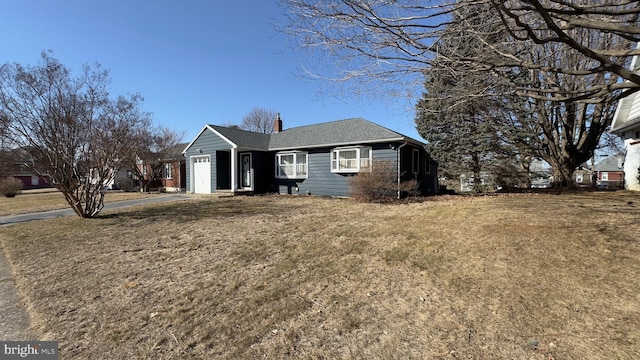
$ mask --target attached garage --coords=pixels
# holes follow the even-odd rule
[[[211,194],[211,160],[210,156],[203,156],[201,157],[192,157],[193,181],[193,192],[199,194]]]

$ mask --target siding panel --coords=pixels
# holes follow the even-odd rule
[[[344,173],[332,173],[330,168],[331,164],[331,152],[332,148],[323,148],[319,149],[313,149],[308,151],[308,179],[276,179],[277,188],[280,193],[289,194],[309,194],[324,196],[349,196],[349,179],[356,174]],[[396,163],[397,155],[396,151],[390,148],[388,144],[372,145],[372,157],[374,161],[391,161]]]
[[[627,120],[632,120],[637,118],[640,117],[640,94],[638,93],[631,95],[633,96],[633,100]]]

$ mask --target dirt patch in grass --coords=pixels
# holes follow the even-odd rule
[[[109,213],[97,219],[67,218],[43,221],[36,227],[25,224],[0,229],[0,238],[15,271],[19,290],[27,303],[37,333],[43,338],[59,340],[61,359],[202,358],[470,358],[599,359],[640,357],[640,292],[636,282],[640,273],[639,217],[640,195],[624,192],[557,195],[517,195],[435,198],[419,203],[388,205],[354,203],[350,200],[307,197],[244,197],[194,200]]]
[[[48,192],[36,193],[30,193],[26,192],[13,198],[8,198],[0,196],[0,216],[15,215],[53,210],[70,208],[63,195],[54,189]],[[157,194],[152,194],[136,192],[117,192],[107,192],[105,199],[105,203],[144,198],[152,196],[157,196]]]

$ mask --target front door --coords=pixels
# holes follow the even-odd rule
[[[241,155],[241,187],[246,188],[251,188],[252,184],[251,183],[251,153],[245,153]]]

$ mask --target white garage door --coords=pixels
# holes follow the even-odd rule
[[[211,194],[211,170],[210,157],[200,157],[193,159],[194,189],[194,193],[207,194]]]

